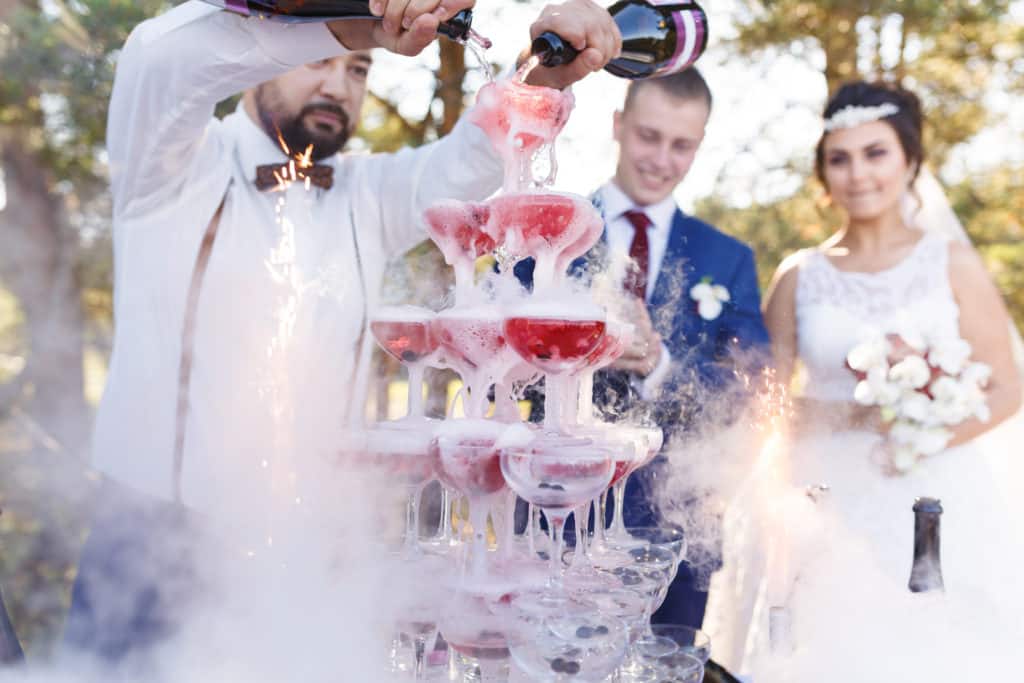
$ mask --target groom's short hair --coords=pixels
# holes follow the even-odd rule
[[[692,66],[680,72],[661,77],[631,81],[627,90],[623,107],[623,111],[628,110],[640,89],[646,87],[657,87],[667,94],[682,100],[702,100],[707,106],[709,112],[711,111],[713,99],[710,89],[698,69]]]

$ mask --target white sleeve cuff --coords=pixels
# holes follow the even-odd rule
[[[296,67],[321,60],[343,55],[349,51],[334,35],[324,22],[301,23],[291,24],[251,17],[245,21],[245,26],[256,42],[269,58],[280,64]]]
[[[642,378],[634,376],[632,380],[633,385],[640,395],[641,399],[649,401],[654,399],[663,383],[668,376],[672,360],[669,351],[662,341],[661,348],[662,352],[657,365],[647,377]]]

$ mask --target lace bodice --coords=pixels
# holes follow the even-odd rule
[[[950,285],[948,273],[949,242],[943,235],[926,233],[907,256],[891,268],[875,273],[847,272],[837,269],[821,250],[815,249],[804,250],[799,266],[796,300],[798,354],[806,369],[807,379],[804,395],[817,399],[848,401],[852,399],[856,379],[845,366],[846,353],[855,345],[871,334],[890,331],[908,325],[922,332],[941,334],[958,335],[959,310]]]

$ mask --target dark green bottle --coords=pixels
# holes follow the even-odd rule
[[[638,79],[662,76],[681,71],[694,63],[705,51],[708,37],[707,16],[697,3],[660,0],[620,0],[608,8],[622,35],[623,43],[621,55],[607,64],[605,69],[614,75],[625,78]],[[577,55],[578,51],[555,33],[545,32],[533,41],[531,53],[539,56],[541,65],[550,67],[570,63]]]

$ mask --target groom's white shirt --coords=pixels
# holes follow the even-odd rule
[[[628,258],[635,230],[624,214],[631,210],[640,210],[646,213],[651,222],[647,230],[649,246],[649,258],[647,278],[646,302],[650,303],[666,251],[677,206],[672,195],[653,205],[639,206],[622,191],[612,180],[598,190],[600,201],[606,224],[606,237],[611,258]],[[669,373],[672,359],[667,347],[663,342],[659,362],[647,377],[632,376],[630,382],[644,400],[652,400]]]
[[[360,343],[365,305],[372,307],[386,261],[424,239],[421,210],[439,198],[483,199],[501,185],[501,166],[483,132],[463,121],[441,142],[391,155],[340,155],[325,161],[334,167],[334,188],[324,191],[295,186],[284,193],[257,191],[252,182],[257,164],[284,162],[282,150],[240,109],[220,122],[212,116],[215,103],[300,65],[346,52],[323,24],[287,25],[240,17],[193,0],[137,27],[121,53],[111,104],[107,137],[114,207],[115,339],[107,384],[97,417],[93,447],[95,464],[109,476],[153,496],[172,496],[172,459],[182,331],[190,280],[204,233],[219,205],[224,208],[199,298],[183,469],[183,499],[190,507],[216,514],[232,500],[258,500],[301,471],[304,459],[328,457],[341,445],[346,413],[371,344]]]

